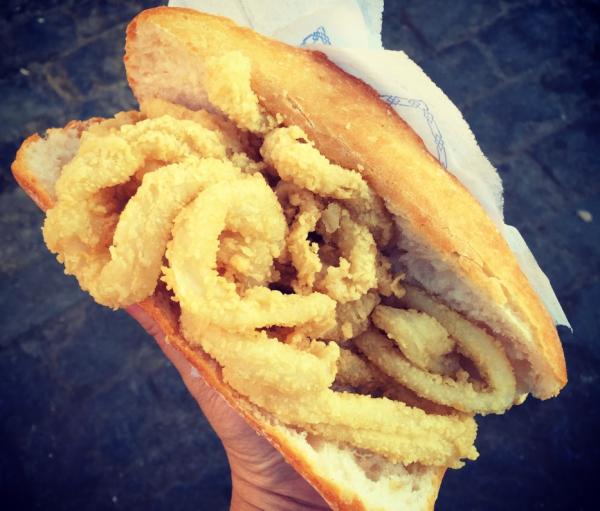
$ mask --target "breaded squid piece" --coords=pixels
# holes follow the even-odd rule
[[[232,156],[236,153],[248,153],[252,151],[248,137],[248,134],[239,129],[229,120],[221,116],[209,112],[205,110],[191,110],[181,105],[177,104],[159,98],[143,99],[140,105],[140,111],[148,118],[157,118],[166,115],[175,119],[192,121],[207,129],[221,134],[224,143],[227,148],[228,156]]]
[[[251,82],[251,61],[241,53],[234,51],[206,60],[204,75],[204,86],[211,104],[217,107],[236,123],[238,128],[262,135],[277,126],[277,121],[262,108],[256,95],[252,89]]]
[[[172,239],[167,248],[166,255],[169,265],[164,271],[164,279],[180,303],[183,313],[193,316],[198,333],[210,325],[227,325],[230,330],[240,332],[271,326],[301,326],[317,334],[331,327],[334,315],[335,302],[324,294],[314,293],[307,295],[288,295],[260,286],[250,288],[240,297],[235,284],[220,276],[216,269],[217,250],[221,233],[225,231],[243,233],[251,259],[262,257],[270,263],[264,268],[270,268],[273,261],[283,249],[287,227],[280,204],[271,188],[258,176],[249,176],[230,183],[219,183],[202,192],[176,218],[172,232]]]
[[[309,139],[302,129],[296,126],[277,128],[266,135],[260,151],[265,161],[275,168],[281,178],[285,181],[292,182],[301,188],[305,188],[320,196],[344,201],[344,206],[352,212],[358,222],[367,226],[381,247],[386,246],[392,238],[394,227],[392,220],[382,201],[370,188],[359,172],[344,168],[331,162],[323,156]]]
[[[334,328],[326,332],[322,336],[323,339],[332,340],[338,342],[343,342],[357,336],[367,330],[370,324],[369,316],[380,300],[379,294],[374,290],[372,290],[362,296],[357,300],[345,303],[338,303],[336,307],[336,323]]]
[[[516,379],[511,365],[501,345],[484,330],[474,325],[455,312],[434,300],[415,288],[408,286],[406,295],[402,300],[404,305],[417,309],[435,318],[456,342],[459,353],[470,359],[487,383],[483,386],[464,377],[454,378],[430,372],[415,365],[396,350],[392,342],[374,330],[369,330],[354,340],[357,347],[373,364],[390,377],[409,388],[422,397],[467,413],[501,413],[512,405],[516,397]],[[445,352],[447,346],[438,339],[438,348]],[[377,325],[378,320],[373,318]]]
[[[116,127],[113,119],[106,128],[83,134],[78,154],[64,167],[56,186],[57,204],[48,211],[43,231],[46,244],[64,262],[67,273],[76,275],[82,288],[89,291],[99,303],[115,308],[133,304],[152,294],[158,279],[162,254],[173,216],[199,191],[210,183],[240,175],[239,170],[232,165],[221,161],[225,157],[226,148],[218,134],[191,121],[162,117]],[[145,173],[139,197],[131,200],[119,218],[120,201],[113,187],[128,183],[149,161],[170,162],[174,164],[154,178],[156,172]],[[172,174],[174,186],[164,184],[163,177]],[[213,158],[200,166],[200,158]]]
[[[292,263],[297,271],[297,275],[292,284],[295,292],[303,295],[312,292],[318,274],[322,268],[322,264],[318,254],[319,248],[318,244],[307,239],[309,234],[314,231],[321,216],[321,207],[310,192],[304,191],[304,198],[298,201],[299,211],[292,224],[287,239],[287,246]]]
[[[305,133],[297,126],[275,129],[266,135],[260,151],[265,161],[276,169],[280,177],[285,181],[289,181],[320,196],[337,199],[355,199],[368,200],[371,193],[366,182],[358,172],[346,169],[332,163],[315,148],[313,143],[309,141]]]
[[[435,318],[424,313],[411,309],[401,309],[380,305],[373,311],[372,320],[375,325],[386,332],[389,338],[395,341],[402,352],[415,366],[434,373],[443,374],[448,373],[447,358],[443,357],[449,354],[455,349],[455,342]]]
[[[354,221],[346,210],[342,210],[340,220],[340,226],[333,236],[340,251],[341,255],[337,266],[328,266],[324,271],[324,275],[316,281],[315,288],[325,293],[340,303],[345,303],[357,300],[371,289],[377,287],[377,271],[376,267],[377,247],[372,235],[366,227]]]

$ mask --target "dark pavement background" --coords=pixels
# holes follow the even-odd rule
[[[3,0],[0,5],[0,283],[0,506],[4,509],[123,509],[216,510],[228,507],[230,482],[223,450],[172,368],[153,343],[130,318],[95,305],[62,270],[43,245],[40,230],[42,215],[15,185],[8,167],[22,138],[77,117],[106,116],[135,105],[125,82],[121,60],[126,22],[142,8],[157,4],[149,1],[33,1]],[[387,0],[384,16],[384,46],[404,50],[417,61],[460,107],[489,158],[499,168],[506,187],[506,220],[520,229],[553,284],[575,330],[573,334],[561,330],[571,381],[559,398],[544,403],[531,399],[505,416],[482,418],[477,444],[482,457],[462,470],[449,472],[442,487],[437,509],[512,510],[596,509],[591,499],[597,491],[600,423],[600,170],[597,162],[599,117],[599,1],[485,1]]]

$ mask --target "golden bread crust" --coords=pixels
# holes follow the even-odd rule
[[[462,280],[467,281],[483,300],[507,309],[525,331],[527,352],[535,354],[531,392],[539,398],[547,398],[557,394],[567,381],[565,361],[559,338],[551,317],[532,288],[504,238],[478,202],[454,176],[445,170],[427,150],[419,137],[369,86],[335,66],[321,53],[288,46],[236,25],[229,20],[191,10],[160,7],[141,12],[128,27],[125,59],[131,87],[140,100],[139,78],[129,64],[136,60],[136,42],[141,26],[150,26],[176,39],[178,45],[199,62],[229,51],[242,51],[252,62],[252,86],[264,108],[272,114],[282,114],[285,125],[299,125],[323,154],[340,166],[359,170],[377,193],[385,199],[389,207],[420,241],[443,258],[443,262]]]

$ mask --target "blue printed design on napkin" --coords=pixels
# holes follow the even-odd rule
[[[320,43],[327,45],[331,45],[331,42],[328,36],[324,27],[320,25],[315,31],[305,37],[301,43],[301,47],[307,44]]]
[[[395,107],[398,106],[416,108],[422,112],[431,132],[436,146],[437,154],[437,158],[444,167],[447,168],[447,160],[445,146],[443,137],[427,105],[423,100],[404,98],[398,96],[386,95],[382,95],[380,97],[391,106]]]

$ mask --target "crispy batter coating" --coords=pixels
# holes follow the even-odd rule
[[[452,372],[450,361],[446,355],[450,354],[455,348],[455,342],[435,318],[424,313],[411,309],[401,309],[380,305],[374,310],[372,318],[375,325],[386,332],[389,338],[395,341],[406,358],[417,367],[437,374],[448,374]],[[454,367],[454,372],[459,368]]]
[[[303,191],[290,197],[290,203],[298,205],[299,211],[292,224],[287,239],[287,247],[293,264],[297,271],[297,275],[292,284],[294,291],[299,294],[307,294],[313,291],[316,277],[323,267],[318,254],[319,248],[318,244],[308,239],[309,233],[314,232],[321,215],[321,206],[310,192]]]
[[[355,340],[356,344],[372,363],[391,377],[410,388],[423,397],[468,413],[502,413],[514,403],[516,392],[516,380],[511,366],[501,345],[483,330],[463,318],[458,314],[430,298],[422,292],[412,287],[407,287],[407,293],[403,299],[404,304],[425,312],[437,320],[456,342],[460,353],[474,362],[479,372],[488,384],[483,386],[478,382],[469,381],[464,372],[456,379],[419,368],[398,352],[386,337],[373,330],[364,333]],[[443,340],[439,345],[441,351],[446,351]],[[375,324],[380,321],[374,317]],[[379,327],[387,322],[380,322]]]
[[[334,327],[323,334],[323,339],[332,340],[338,342],[344,342],[357,336],[368,329],[370,322],[370,316],[372,311],[381,300],[379,294],[374,290],[372,290],[363,295],[357,300],[350,302],[342,303],[338,303],[336,307],[336,319]]]
[[[337,199],[357,199],[368,200],[370,196],[369,187],[358,172],[346,169],[331,163],[319,152],[301,129],[295,126],[275,129],[266,135],[260,151],[265,161],[276,169],[280,177],[285,181],[290,181],[300,187],[322,196]]]
[[[278,256],[283,248],[287,228],[281,207],[272,189],[257,175],[229,183],[219,183],[200,193],[192,203],[179,214],[175,221],[171,239],[166,254],[170,266],[164,270],[164,280],[180,302],[182,309],[192,314],[200,330],[211,325],[227,325],[229,330],[241,332],[274,325],[287,326],[306,325],[316,332],[331,327],[335,302],[319,292],[308,295],[287,295],[259,286],[248,289],[243,296],[239,295],[235,285],[218,274],[216,270],[216,258],[220,235],[224,230],[243,233],[249,259],[266,272],[270,270],[274,258]]]
[[[324,276],[317,281],[316,289],[326,293],[340,303],[345,303],[357,300],[371,289],[377,286],[377,271],[376,266],[377,248],[372,235],[366,227],[352,220],[348,211],[342,209],[339,229],[333,234],[337,246],[341,253],[338,265],[326,267]]]
[[[271,410],[283,421],[323,435],[337,441],[350,441],[354,445],[364,447],[405,464],[419,462],[430,465],[460,467],[462,458],[474,459],[478,456],[473,444],[476,433],[476,424],[472,418],[464,415],[428,415],[423,410],[384,398],[378,398],[327,389],[317,392],[295,394],[284,391],[281,385],[270,385],[254,377],[246,371],[230,371],[225,368],[223,374],[229,384],[260,407]],[[296,372],[299,379],[305,377]],[[277,372],[277,365],[271,369]],[[334,435],[339,429],[340,435]]]
[[[374,370],[375,368],[355,353],[348,349],[341,349],[339,357],[337,361],[337,372],[335,382],[340,385],[359,389],[364,392],[372,392],[381,387],[382,382],[378,375]]]
[[[345,443],[381,454],[394,463],[410,464],[415,462],[419,462],[435,466],[449,466],[453,468],[461,468],[465,463],[456,461],[452,462],[448,465],[448,460],[456,460],[462,458],[477,459],[478,454],[471,442],[475,439],[475,431],[474,422],[465,428],[455,427],[456,423],[450,422],[446,434],[438,435],[421,430],[417,437],[410,437],[403,434],[390,434],[385,432],[366,430],[346,425],[318,424],[305,426],[307,430],[329,440]],[[454,438],[450,435],[454,433],[458,434]]]
[[[334,342],[327,345],[318,341],[310,341],[303,350],[268,337],[264,331],[256,332],[249,336],[247,332],[241,334],[217,328],[199,331],[193,314],[184,313],[182,323],[187,339],[200,346],[217,360],[227,374],[234,373],[249,374],[262,385],[276,386],[283,392],[294,395],[319,392],[333,383],[336,373],[336,363],[340,350]],[[271,361],[266,365],[265,360]]]
[[[393,222],[381,199],[372,191],[359,173],[336,165],[323,156],[300,128],[296,126],[275,129],[266,135],[260,151],[265,161],[276,169],[280,177],[285,181],[290,181],[300,187],[305,188],[323,197],[342,200],[358,221],[369,229],[381,247],[387,246],[391,240],[394,230]]]
[[[201,158],[224,158],[225,147],[219,134],[202,127],[192,121],[174,121],[170,116],[140,121],[132,125],[125,124],[116,129],[111,126],[83,135],[80,148],[74,159],[64,167],[56,186],[57,205],[48,211],[43,231],[46,244],[64,263],[66,272],[77,276],[82,288],[89,291],[98,302],[115,308],[128,305],[141,300],[153,292],[157,276],[156,250],[149,257],[140,238],[147,231],[150,240],[159,244],[168,234],[172,208],[180,207],[198,191],[210,182],[219,179],[220,172],[231,177],[239,172],[231,164],[219,163],[213,159],[187,177],[188,170],[197,165]],[[172,174],[179,185],[171,194],[169,186],[156,184],[157,178],[152,177],[142,189],[140,198],[133,202],[116,232],[121,204],[114,187],[128,182],[149,159],[178,163],[160,174]],[[147,216],[156,207],[156,216]],[[145,222],[149,218],[157,221]]]
[[[148,118],[157,118],[166,115],[179,120],[183,119],[192,121],[205,128],[222,134],[223,142],[227,149],[227,156],[232,157],[237,154],[252,154],[252,149],[247,133],[239,129],[230,121],[220,116],[211,113],[205,110],[191,110],[181,105],[176,104],[157,98],[143,100],[140,105],[140,111]]]
[[[251,87],[251,65],[249,59],[239,52],[230,52],[221,56],[212,58],[206,61],[204,80],[204,87],[208,95],[209,101],[227,115],[241,129],[260,134],[265,133],[276,126],[276,122],[274,118],[266,113],[260,104],[258,98]]]

